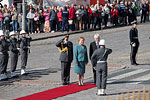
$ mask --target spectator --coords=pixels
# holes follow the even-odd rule
[[[149,1],[147,0],[146,3],[146,20],[149,21]]]
[[[44,14],[43,14],[45,18],[44,31],[45,32],[50,32],[50,26],[49,17],[49,13],[47,9],[45,9]]]
[[[34,29],[35,33],[39,33],[40,32],[39,29],[39,15],[38,11],[35,12],[34,23],[35,23],[34,26],[35,26]]]
[[[102,7],[101,6],[97,8],[97,20],[95,24],[95,27],[98,23],[98,28],[101,30],[102,17]]]
[[[11,12],[13,25],[12,24],[13,28],[13,31],[17,32],[18,28],[18,11],[17,13],[16,8],[13,8],[13,11]]]
[[[137,15],[137,8],[135,4],[135,3],[132,4],[133,16],[133,21],[137,21],[137,17],[136,19]]]
[[[76,26],[77,30],[82,30],[81,27],[82,14],[81,5],[78,5],[78,10],[77,8],[75,15],[76,13]]]
[[[91,21],[92,13],[93,13],[90,7],[89,6],[88,4],[86,7],[86,8],[88,12],[88,29],[90,29]]]
[[[9,33],[10,25],[10,16],[11,16],[9,12],[8,13],[8,8],[6,11],[5,9],[4,18],[5,30],[6,32],[5,33],[7,37],[9,37]]]
[[[105,4],[104,9],[104,22],[105,27],[106,29],[107,25],[109,14],[110,12],[107,4]]]
[[[0,30],[4,29],[3,28],[3,16],[4,18],[2,11],[0,9]]]
[[[34,26],[33,22],[34,23],[35,14],[34,14],[32,9],[30,9],[27,15],[28,23],[28,28],[29,34],[33,34],[34,30],[33,31]]]
[[[72,31],[75,30],[74,23],[75,25],[75,11],[74,4],[72,4],[70,9],[69,10],[69,20],[72,20],[72,25],[70,25],[70,27]]]
[[[57,26],[58,29],[56,30],[61,31],[62,29],[62,20],[63,22],[62,15],[62,8],[59,8],[59,12],[57,13],[58,21],[58,28]]]
[[[56,9],[53,5],[50,11],[49,18],[50,16],[50,21],[51,33],[54,33],[56,30],[56,19],[57,15],[55,11],[55,9]]]
[[[92,11],[91,21],[92,27],[93,30],[94,28],[94,24],[96,15],[95,17],[95,15],[96,9],[94,9],[94,5],[90,5],[92,6],[90,7]]]
[[[39,15],[39,23],[40,33],[44,32],[44,28],[45,18],[42,12],[42,10],[40,10]]]
[[[118,9],[117,11],[116,7],[113,7],[111,10],[111,16],[113,24],[113,25],[117,26],[118,24]]]
[[[145,24],[146,19],[147,7],[146,9],[146,4],[143,0],[142,8],[140,9],[142,9],[141,22],[141,23],[144,22]],[[144,16],[144,21],[143,19]]]
[[[82,29],[86,30],[87,29],[87,25],[88,15],[88,10],[87,12],[86,8],[84,8],[83,4],[81,7],[81,29],[84,30]],[[84,29],[83,27],[84,25]]]
[[[129,0],[128,5],[128,22],[130,26],[131,24],[131,23],[133,20],[133,12],[132,8],[132,4]]]
[[[120,22],[120,24],[124,25],[125,23],[125,11],[124,13],[125,9],[125,4],[124,6],[123,2],[124,1],[120,2],[119,9]]]
[[[69,29],[68,24],[69,12],[67,11],[67,7],[64,7],[64,11],[62,13],[62,20],[63,18],[62,23],[62,31],[63,33],[65,28],[68,33]]]

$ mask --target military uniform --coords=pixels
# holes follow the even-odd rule
[[[69,41],[65,43],[64,39],[61,40],[56,43],[57,48],[58,47],[60,48],[58,48],[61,53],[60,55],[61,67],[61,74],[62,84],[65,85],[69,84],[70,78],[70,73],[71,63],[73,59],[73,43]]]
[[[17,45],[18,47],[18,40],[15,38],[10,38],[10,45],[9,49],[10,51],[11,65],[11,72],[14,72],[16,69],[18,60],[19,52]]]
[[[93,65],[96,65],[96,84],[99,90],[100,89],[106,89],[107,74],[107,61],[108,55],[113,51],[111,49],[105,48],[98,48],[100,49],[96,49],[91,58],[91,61]]]
[[[101,47],[95,50],[91,58],[91,61],[94,66],[97,66],[95,67],[96,71],[96,85],[98,89],[99,90],[101,91],[102,89],[102,92],[98,92],[98,95],[104,94],[103,95],[105,94],[104,91],[106,89],[107,77],[107,60],[108,56],[112,51],[113,50],[103,47],[102,46],[100,43]],[[100,42],[102,41],[101,39]]]
[[[138,30],[136,28],[132,28],[129,33],[130,35],[130,39],[131,51],[130,58],[132,66],[133,65],[137,65],[136,60],[136,56],[138,49],[139,45],[138,34]]]
[[[7,67],[9,55],[8,53],[9,49],[9,44],[7,40],[6,39],[2,39],[1,41],[0,39],[0,74],[6,74]]]
[[[20,40],[20,47],[21,61],[21,69],[25,69],[27,64],[28,54],[30,51],[30,44],[31,38],[30,37],[26,38],[28,37],[22,37]]]

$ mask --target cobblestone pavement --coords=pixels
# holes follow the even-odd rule
[[[150,44],[149,36],[150,26],[149,22],[144,24],[140,24],[138,27],[139,33],[140,47],[138,53],[137,62],[141,64],[142,65],[136,66],[131,66],[129,60],[130,49],[129,40],[129,31],[131,27],[132,26],[128,26],[119,28],[105,30],[85,32],[70,35],[70,39],[76,46],[78,37],[83,36],[85,37],[85,45],[86,43],[88,50],[89,48],[89,44],[93,41],[93,37],[95,33],[100,33],[102,39],[103,37],[106,41],[106,46],[113,49],[113,53],[110,56],[108,61],[109,63],[109,74],[107,92],[110,95],[106,96],[112,96],[113,100],[115,100],[116,96],[117,95],[123,92],[125,93],[129,91],[130,92],[132,92],[133,90],[137,91],[140,87],[141,90],[143,87],[150,87],[150,79],[148,79],[148,76],[150,76],[148,72],[150,68],[150,56],[149,58],[150,52],[149,42]],[[31,55],[30,53],[27,69],[28,75],[24,76],[20,76],[20,58],[19,60],[17,70],[18,77],[13,79],[11,79],[4,81],[0,81],[0,100],[9,100],[28,95],[42,91],[61,86],[60,77],[61,70],[60,68],[59,53],[55,45],[55,43],[59,40],[63,38],[61,35],[60,37],[50,38],[44,40],[34,41],[31,44]],[[69,99],[76,100],[93,100],[95,99],[100,100],[98,99],[104,100],[104,97],[99,97],[95,95],[96,91],[96,88],[92,88],[87,90],[76,93],[62,97],[56,99],[61,100],[71,100]],[[92,76],[93,76],[91,68],[90,61],[87,67],[86,68],[85,78],[85,82],[92,82]],[[74,72],[73,64],[72,62],[71,75],[71,82],[76,82],[77,80],[76,74]],[[10,63],[8,66],[8,72],[9,70]]]

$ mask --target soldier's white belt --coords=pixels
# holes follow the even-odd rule
[[[107,61],[97,61],[97,63],[105,63]]]
[[[138,39],[138,37],[133,37],[133,39]]]

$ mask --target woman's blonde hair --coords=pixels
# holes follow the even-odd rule
[[[85,38],[83,37],[79,37],[78,39],[78,43],[81,39],[85,40]]]

